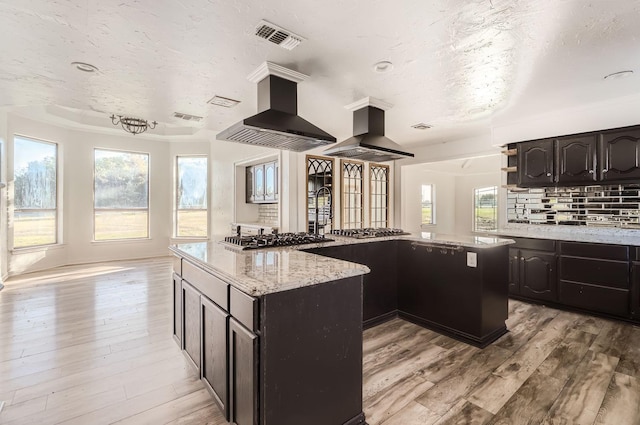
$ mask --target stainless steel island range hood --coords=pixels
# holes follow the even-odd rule
[[[324,151],[324,155],[355,159],[367,161],[380,162],[415,157],[412,153],[405,152],[400,145],[385,136],[385,125],[384,118],[385,110],[391,108],[390,104],[374,98],[368,97],[344,107],[353,111],[353,132],[354,136]]]
[[[265,62],[247,78],[251,81],[258,84],[258,109],[259,113],[241,121],[221,132],[215,137],[219,140],[225,140],[294,151],[303,151],[336,142],[336,138],[297,115],[297,83],[307,78],[308,76],[269,62]]]

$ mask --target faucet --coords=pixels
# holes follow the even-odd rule
[[[331,190],[326,186],[321,186],[315,193],[315,211],[314,230],[314,234],[319,235],[319,227],[318,223],[319,219],[319,212],[318,199],[321,193],[325,191],[327,192],[329,200],[328,205],[330,206],[329,213],[329,220],[332,219],[332,197]],[[325,218],[324,224],[326,225],[327,222]]]

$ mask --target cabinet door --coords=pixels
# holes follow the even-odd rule
[[[268,163],[264,165],[265,181],[265,201],[275,201],[275,185],[276,181],[275,176],[275,163]]]
[[[525,250],[520,250],[520,295],[535,299],[554,301],[557,299],[556,254]]]
[[[173,334],[180,347],[182,348],[182,329],[183,325],[182,304],[182,281],[180,277],[175,273],[173,273]]]
[[[227,332],[229,314],[223,310],[210,300],[203,296],[201,297],[202,337],[202,378],[207,388],[211,393],[226,418],[228,418],[228,414],[227,409],[228,401],[227,380],[228,382],[227,367],[227,347],[228,341]]]
[[[260,202],[264,201],[265,197],[265,183],[264,168],[264,164],[254,166],[254,201]]]
[[[197,370],[200,371],[201,340],[200,311],[200,293],[192,286],[183,280],[182,283],[182,308],[184,317],[183,348],[189,358]]]
[[[250,167],[246,167],[246,203],[250,203],[254,202],[254,167],[252,166],[248,166]]]
[[[587,136],[564,138],[556,140],[556,181],[561,184],[586,184],[594,182],[597,178],[596,167],[596,148],[597,144],[595,135],[587,135]]]
[[[257,372],[258,358],[258,337],[243,326],[233,318],[229,319],[229,365],[230,369],[229,390],[230,394],[229,407],[230,423],[236,425],[257,425],[258,387],[258,376]]]
[[[546,139],[541,140],[519,143],[517,147],[517,155],[518,185],[523,187],[534,186],[550,186],[554,184],[553,165],[553,140]]]
[[[640,127],[635,127],[631,129],[620,130],[602,133],[600,136],[600,179],[604,182],[631,180],[640,179]]]
[[[519,283],[520,279],[519,278],[520,251],[516,248],[509,248],[509,294],[520,294]]]

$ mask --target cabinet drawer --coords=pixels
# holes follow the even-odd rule
[[[569,282],[560,281],[560,303],[598,312],[606,313],[622,317],[629,317],[629,290],[608,288],[599,286],[584,284],[577,284]]]
[[[560,242],[560,254],[582,257],[588,257],[602,259],[606,259],[626,261],[629,259],[629,247],[622,245],[615,245],[571,242]]]
[[[556,247],[556,240],[546,239],[522,238],[508,237],[513,240],[517,243],[515,245],[511,245],[510,248],[518,248],[534,250],[543,251],[555,251]]]
[[[198,289],[201,293],[220,306],[223,310],[228,310],[229,306],[228,300],[229,296],[228,295],[229,285],[211,274],[185,260],[186,261],[182,261],[182,278]]]
[[[629,267],[628,262],[600,260],[589,258],[583,258],[560,256],[560,279],[593,284],[624,289],[629,289]]]
[[[173,270],[177,275],[182,276],[182,260],[180,257],[176,256],[174,256],[173,259]]]
[[[230,314],[247,328],[252,331],[258,331],[258,319],[259,315],[258,308],[258,299],[257,299],[246,294],[232,287],[230,289]]]

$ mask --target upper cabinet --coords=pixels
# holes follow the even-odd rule
[[[640,181],[640,126],[611,130],[517,143],[517,179],[519,187],[573,186],[578,185],[623,183],[631,180]]]
[[[596,168],[596,145],[597,147],[596,135],[581,136],[562,138],[555,141],[556,175],[556,182],[563,185],[570,184],[587,184],[595,182],[597,177]]]
[[[640,128],[636,127],[632,129],[615,130],[603,132],[600,136],[599,152],[600,150],[599,162],[601,165],[599,179],[605,182],[640,179]]]
[[[255,165],[246,167],[246,203],[278,203],[278,163],[274,161],[265,163]]]
[[[517,154],[518,185],[523,187],[536,186],[545,186],[552,185],[554,181],[553,169],[554,159],[553,140],[549,139],[540,140],[518,143]]]

